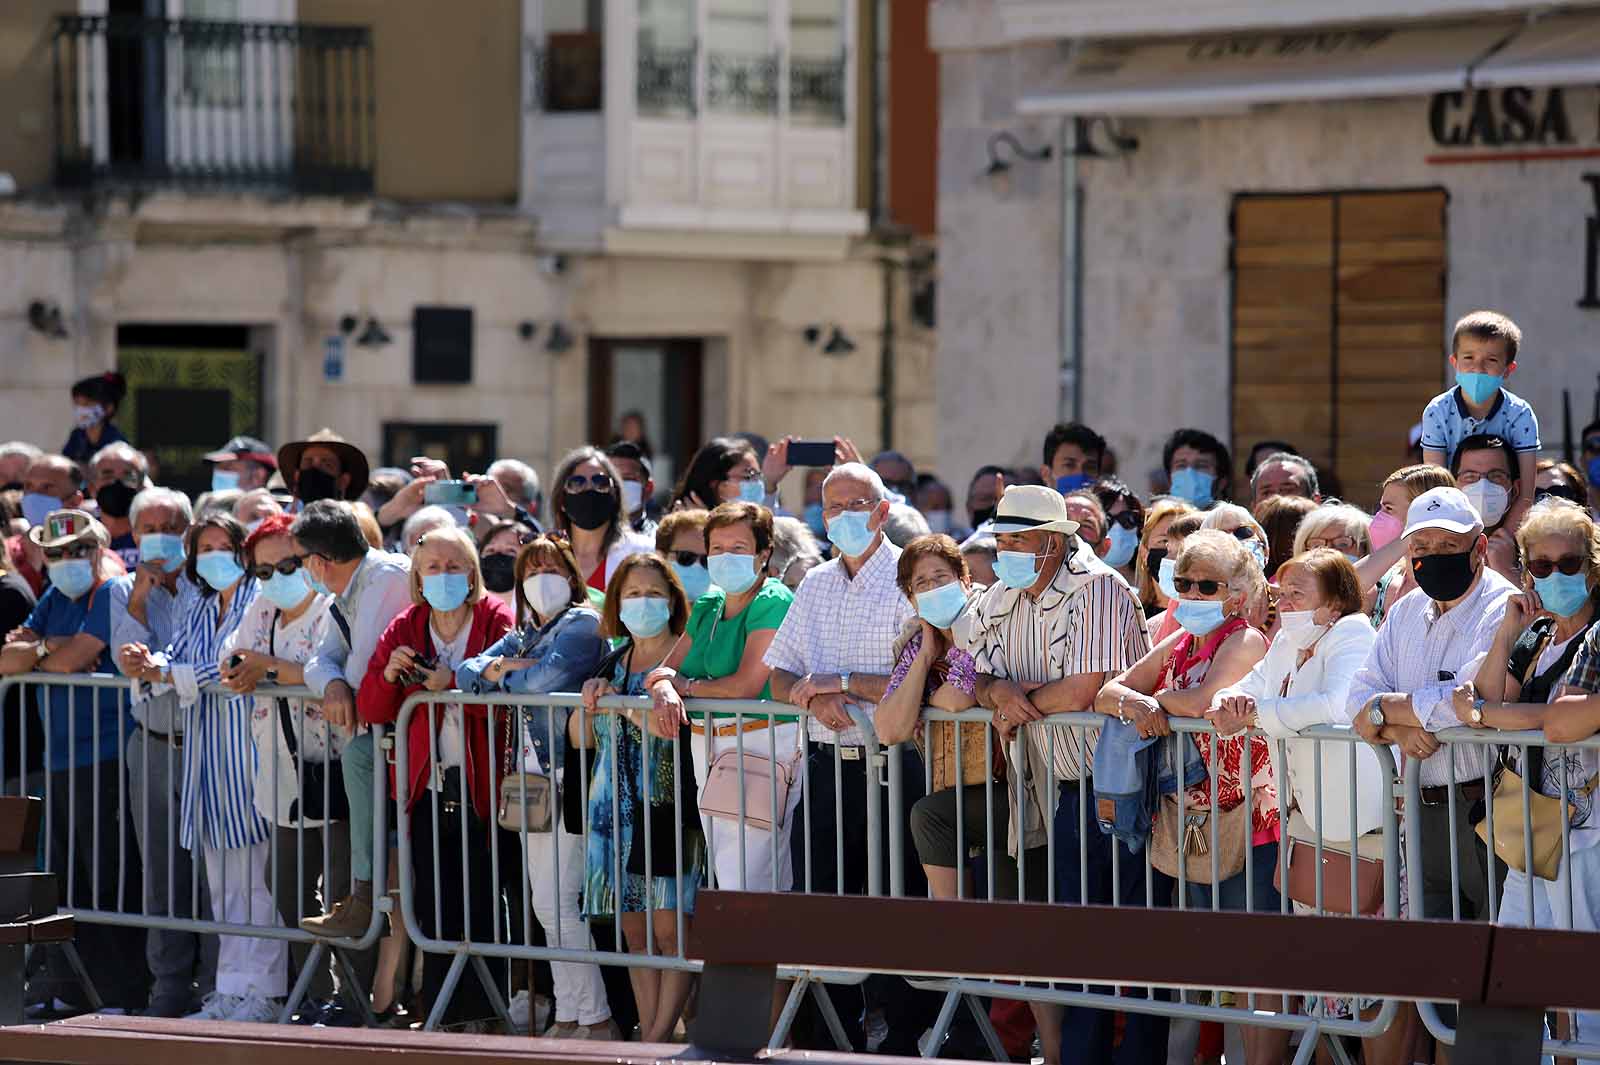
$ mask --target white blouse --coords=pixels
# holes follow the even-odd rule
[[[1255,699],[1259,726],[1272,740],[1286,739],[1289,784],[1300,811],[1313,832],[1320,821],[1316,791],[1318,751],[1320,745],[1321,777],[1320,824],[1325,839],[1341,842],[1382,827],[1384,802],[1388,801],[1383,772],[1374,749],[1354,735],[1351,741],[1298,739],[1298,730],[1315,725],[1349,726],[1347,700],[1351,679],[1365,662],[1377,636],[1367,617],[1358,613],[1343,617],[1328,629],[1314,629],[1297,639],[1281,632],[1248,676],[1214,696],[1213,706],[1229,695],[1248,695]],[[1285,780],[1277,742],[1270,743],[1277,780]],[[1297,668],[1298,652],[1316,640],[1313,652],[1304,665]],[[1350,757],[1353,748],[1356,768],[1356,792],[1352,795],[1350,784]],[[1283,694],[1285,677],[1288,681],[1287,695]]]

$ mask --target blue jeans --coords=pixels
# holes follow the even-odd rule
[[[1272,883],[1279,856],[1279,842],[1273,841],[1253,846],[1250,859],[1251,866],[1218,884],[1218,909],[1226,911],[1247,911],[1246,887],[1248,872],[1253,883],[1248,910],[1257,913],[1279,913],[1281,909],[1281,896]],[[1212,885],[1208,883],[1188,883],[1187,888],[1187,903],[1190,908],[1211,909],[1213,905]]]
[[[1085,789],[1086,805],[1080,802],[1080,784],[1076,781],[1062,781],[1054,821],[1054,868],[1056,901],[1066,904],[1112,904],[1115,889],[1117,904],[1167,909],[1172,903],[1175,880],[1151,868],[1151,895],[1146,895],[1144,852],[1134,853],[1101,831],[1095,817],[1093,783]],[[1169,1018],[1131,1012],[1127,1013],[1122,1042],[1114,1050],[1114,1012],[1073,1006],[1064,1009],[1061,1054],[1062,1065],[1166,1065]],[[1128,997],[1146,997],[1143,989],[1125,989]],[[1112,849],[1116,847],[1117,875],[1113,884]],[[1092,992],[1111,994],[1111,987],[1091,986]],[[1159,989],[1156,998],[1169,1001],[1170,993]],[[1086,871],[1088,896],[1082,897]]]
[[[349,808],[350,867],[352,880],[371,882],[373,878],[373,774],[375,770],[375,754],[371,730],[365,730],[356,734],[342,751],[343,776]]]

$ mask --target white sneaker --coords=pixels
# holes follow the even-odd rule
[[[529,1033],[532,1011],[531,993],[527,990],[520,990],[512,997],[508,1004],[508,1015],[513,1029],[519,1034]]]
[[[228,1020],[237,1022],[276,1023],[281,1013],[281,1005],[275,1000],[253,991],[241,998],[234,1012],[228,1016]]]
[[[214,990],[205,997],[199,1010],[184,1017],[185,1020],[229,1020],[244,1000],[241,996],[226,995]]]

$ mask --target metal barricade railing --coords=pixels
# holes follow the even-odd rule
[[[62,908],[82,923],[180,933],[253,937],[306,947],[307,956],[293,977],[278,1019],[285,1023],[294,1015],[331,950],[345,996],[365,1019],[373,1021],[368,998],[347,955],[374,947],[391,909],[386,891],[388,841],[386,772],[372,773],[372,837],[348,844],[372,849],[374,911],[365,931],[356,938],[324,939],[282,921],[285,910],[303,918],[317,915],[304,912],[307,848],[304,818],[283,826],[281,817],[268,818],[268,850],[263,872],[271,902],[264,914],[248,902],[244,921],[201,916],[210,908],[199,836],[205,825],[191,820],[194,837],[187,885],[179,885],[175,874],[183,812],[179,793],[185,774],[216,768],[186,761],[181,730],[161,734],[136,721],[131,708],[151,694],[121,675],[33,673],[0,677],[0,706],[19,713],[18,750],[7,752],[0,732],[0,793],[35,794],[44,800],[40,868],[62,874]],[[287,700],[298,736],[307,737],[306,701],[317,699],[307,688],[261,686],[246,696],[210,685],[200,695],[245,700],[251,713],[258,697],[271,705],[271,752],[255,751],[255,758],[271,758],[272,811],[284,809],[278,789],[283,778],[276,701]],[[280,905],[280,851],[274,835],[292,826],[295,906]],[[320,889],[327,905],[348,893],[350,885],[329,883],[331,834],[322,832]],[[91,1006],[101,1007],[101,996],[74,946],[64,949]],[[152,764],[149,742],[139,744],[139,762],[130,764],[129,740],[139,734],[161,741],[163,765]],[[152,849],[152,818],[162,819],[164,846],[158,847],[167,869],[154,868],[143,852]],[[115,761],[118,792],[114,803],[105,802],[102,766]],[[305,796],[305,762],[295,758],[296,796]],[[79,711],[88,697],[88,746],[81,744]],[[103,871],[115,861],[115,891],[102,891]],[[332,750],[330,725],[318,715],[323,750]],[[333,777],[322,777],[324,811],[329,808]],[[152,883],[166,882],[165,899],[151,903]],[[87,825],[79,814],[85,789],[90,792]],[[41,755],[41,765],[30,772],[29,749]],[[206,803],[196,798],[193,816],[203,820]],[[383,742],[383,727],[371,729],[375,749]],[[130,883],[131,856],[137,858],[138,883]],[[78,882],[82,866],[91,882],[86,893]],[[228,768],[253,777],[255,764]],[[135,810],[131,790],[137,784],[143,800]],[[42,729],[42,746],[29,741],[35,728]],[[67,856],[65,870],[54,867],[58,852]]]
[[[1572,842],[1573,820],[1594,822],[1592,779],[1573,777],[1574,760],[1583,765],[1577,751],[1600,751],[1600,735],[1568,744],[1550,744],[1542,731],[1503,731],[1462,727],[1431,734],[1439,742],[1448,772],[1444,785],[1451,913],[1439,916],[1461,921],[1461,901],[1468,861],[1482,867],[1487,911],[1475,919],[1504,924],[1507,904],[1522,903],[1518,924],[1567,931],[1595,931],[1575,928],[1575,879]],[[1561,800],[1572,812],[1560,817],[1560,846],[1557,876],[1553,881],[1536,876],[1535,828],[1532,812],[1534,790],[1544,795],[1544,780],[1534,782],[1527,771],[1531,750],[1544,750],[1546,767],[1552,754],[1559,758]],[[1410,918],[1427,918],[1421,885],[1428,872],[1424,820],[1425,801],[1418,764],[1412,764],[1405,775],[1405,828],[1406,858],[1411,879]],[[1514,767],[1522,782],[1511,802],[1518,824],[1496,826],[1495,793],[1505,782],[1500,770],[1514,756]],[[1546,1038],[1542,1053],[1560,1058],[1600,1059],[1600,1039]],[[1459,787],[1479,783],[1480,777],[1458,777],[1456,748],[1481,748],[1482,797],[1469,805]],[[1442,1016],[1437,1003],[1418,1003],[1418,1014],[1431,1036],[1443,1044],[1455,1045],[1456,1027]],[[1522,859],[1522,871],[1511,867],[1497,855],[1497,838],[1509,832],[1513,837],[1506,845],[1507,857]],[[1485,840],[1475,838],[1474,802],[1482,803]],[[1463,830],[1473,837],[1473,854],[1463,857],[1459,846]],[[1547,911],[1550,923],[1538,923]],[[1516,837],[1521,836],[1520,855]]]

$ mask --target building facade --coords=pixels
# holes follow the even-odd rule
[[[866,450],[886,439],[922,458],[932,457],[932,332],[910,312],[917,281],[930,270],[931,242],[893,226],[884,198],[883,13],[848,0],[489,0],[447,13],[427,0],[29,0],[0,12],[0,82],[19,106],[0,130],[0,163],[16,190],[0,200],[0,436],[54,445],[71,427],[69,383],[90,373],[119,368],[131,382],[120,425],[182,479],[199,473],[198,455],[238,431],[278,443],[331,425],[384,464],[433,453],[474,472],[498,455],[522,458],[546,473],[569,447],[609,439],[621,414],[641,410],[659,453],[663,488],[701,440],[722,431],[852,436]]]
[[[1004,0],[937,0],[930,27],[942,67],[939,226],[943,255],[938,364],[941,392],[939,454],[942,465],[1030,462],[1049,424],[1077,415],[1108,435],[1126,479],[1142,490],[1158,483],[1162,434],[1176,425],[1207,429],[1231,444],[1239,462],[1258,439],[1287,439],[1335,475],[1344,496],[1371,506],[1377,480],[1406,460],[1407,434],[1427,400],[1447,386],[1450,324],[1482,306],[1510,314],[1526,334],[1519,368],[1507,385],[1537,408],[1547,457],[1561,455],[1565,390],[1578,428],[1597,414],[1596,264],[1600,222],[1600,23],[1587,5],[1541,14],[1532,3],[1443,0],[1328,5]],[[1050,160],[1026,158],[1048,145]]]

